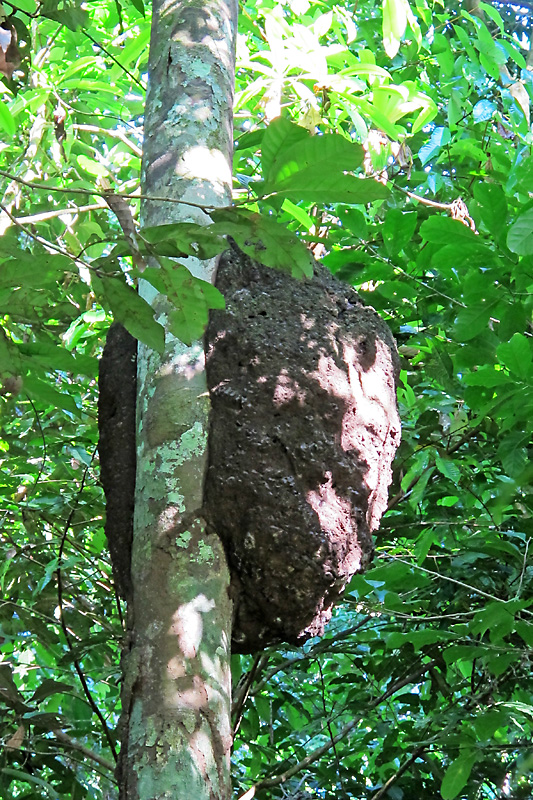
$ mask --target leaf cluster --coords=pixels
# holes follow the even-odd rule
[[[0,225],[0,477],[2,488],[0,663],[1,797],[103,798],[112,791],[122,610],[114,595],[102,526],[103,500],[96,469],[95,368],[111,313],[151,347],[163,348],[163,327],[136,288],[141,279],[168,295],[172,305],[166,327],[185,342],[200,336],[209,309],[223,302],[212,286],[192,278],[185,259],[215,257],[230,234],[249,255],[301,277],[310,274],[309,250],[361,293],[388,321],[397,338],[403,366],[399,388],[404,437],[373,569],[354,579],[326,637],[299,649],[268,652],[254,659],[235,659],[235,778],[238,795],[256,784],[258,796],[376,799],[530,797],[533,729],[531,491],[533,200],[528,54],[508,13],[482,2],[475,8],[403,0],[349,4],[247,0],[242,4],[235,109],[235,206],[212,212],[210,226],[174,226],[138,231],[138,192],[149,25],[141,2],[45,3],[21,0],[9,10],[24,67],[3,81]],[[125,199],[128,215],[115,214],[109,193]]]

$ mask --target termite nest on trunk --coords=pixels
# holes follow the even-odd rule
[[[251,652],[276,642],[300,643],[321,633],[350,577],[366,568],[373,556],[373,537],[387,504],[392,461],[401,436],[396,401],[396,383],[399,367],[396,347],[390,331],[372,308],[365,306],[352,288],[335,279],[326,269],[315,262],[313,280],[298,281],[287,274],[260,265],[232,246],[220,259],[216,284],[226,298],[226,310],[211,312],[205,340],[208,387],[212,404],[208,466],[204,497],[205,513],[210,527],[224,542],[232,578],[231,590],[235,605],[233,647],[236,652]]]

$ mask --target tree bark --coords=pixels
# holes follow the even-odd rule
[[[228,595],[229,573],[220,539],[207,533],[201,510],[206,457],[209,404],[205,378],[203,345],[199,341],[188,348],[169,335],[163,356],[139,345],[138,362],[137,432],[137,469],[132,567],[133,597],[129,618],[130,642],[124,661],[122,743],[119,779],[121,800],[155,800],[162,797],[225,800],[230,796],[230,675],[231,603]],[[237,3],[206,0],[199,2],[174,2],[154,0],[144,146],[142,190],[144,194],[217,207],[229,203],[231,188],[232,114]],[[186,205],[148,200],[142,207],[142,224],[147,227],[178,221],[203,219],[203,213]],[[163,323],[168,312],[166,301],[145,285],[140,288]],[[215,263],[186,264],[203,280],[213,279]]]

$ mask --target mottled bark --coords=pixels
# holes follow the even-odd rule
[[[124,800],[155,800],[162,797],[201,800],[226,800],[230,797],[229,758],[231,744],[229,664],[231,605],[228,595],[229,573],[220,539],[207,531],[202,515],[202,491],[205,471],[209,404],[207,395],[202,342],[188,347],[168,336],[165,353],[161,356],[141,345],[138,353],[137,472],[132,572],[133,594],[130,649],[125,661],[122,726],[124,731],[120,771],[120,797]],[[181,2],[158,0],[154,1],[142,181],[145,194],[215,206],[227,204],[230,199],[234,46],[237,12],[236,2]],[[176,203],[146,202],[141,210],[144,227],[188,219],[202,219],[202,215]],[[166,301],[141,286],[163,323],[168,313]],[[187,265],[207,281],[214,274],[214,264]]]

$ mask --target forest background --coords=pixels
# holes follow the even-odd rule
[[[392,0],[339,5],[328,0],[248,1],[241,4],[235,106],[235,199],[263,213],[273,263],[290,247],[298,265],[304,243],[388,321],[403,357],[399,394],[403,438],[373,568],[353,580],[324,637],[300,647],[275,647],[255,657],[234,656],[235,712],[234,782],[237,797],[255,785],[258,797],[287,798],[530,798],[533,794],[532,476],[531,466],[533,234],[532,73],[528,68],[531,18],[527,7]],[[127,195],[132,216],[137,217],[143,115],[150,23],[143,1],[42,2],[1,3],[0,60],[3,100],[0,106],[0,374],[1,597],[0,610],[0,796],[5,799],[114,797],[114,757],[124,611],[114,591],[102,522],[104,506],[98,471],[96,413],[98,360],[112,313],[150,345],[157,333],[128,282],[106,276],[107,265],[118,258],[126,274],[131,265],[121,227],[105,199],[109,189]],[[273,145],[280,115],[317,135],[339,134],[366,147],[362,171],[377,180],[374,198],[343,195],[342,171],[326,147],[317,148],[316,162],[296,161],[295,180],[261,200],[261,180],[268,179],[265,140]],[[207,315],[203,294],[179,294],[183,338],[198,336]]]

